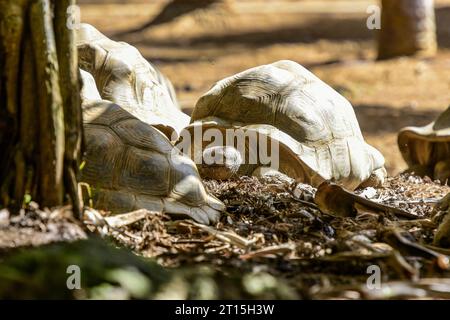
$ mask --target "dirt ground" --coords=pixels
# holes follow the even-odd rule
[[[367,7],[378,2],[361,0],[345,1],[284,1],[278,0],[270,1],[256,0],[230,1],[228,5],[217,5],[190,13],[165,24],[123,36],[124,31],[135,29],[156,16],[167,1],[81,1],[81,20],[90,23],[114,39],[126,41],[136,46],[146,58],[155,63],[174,83],[182,106],[187,113],[194,107],[196,100],[218,80],[251,67],[284,59],[291,59],[305,66],[349,99],[354,106],[363,132],[367,140],[384,154],[389,173],[395,175],[405,169],[405,164],[401,157],[396,144],[397,130],[408,125],[422,125],[429,122],[450,104],[450,0],[436,1],[440,51],[434,59],[425,61],[409,58],[404,58],[383,62],[373,62],[376,55],[376,31],[366,29]]]

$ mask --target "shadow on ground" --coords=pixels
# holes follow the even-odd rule
[[[381,134],[398,132],[402,128],[408,126],[423,126],[435,120],[440,113],[440,111],[432,110],[417,110],[410,108],[394,108],[387,106],[365,105],[358,105],[354,107],[356,115],[360,124],[360,126],[363,132],[369,134]]]
[[[319,40],[344,41],[360,41],[373,40],[376,36],[375,32],[366,28],[366,16],[351,18],[341,18],[325,14],[303,24],[296,26],[289,26],[268,30],[230,33],[229,34],[200,36],[187,39],[170,39],[164,40],[148,39],[144,36],[131,39],[126,35],[118,37],[122,41],[130,41],[137,45],[144,45],[170,47],[187,46],[195,48],[207,46],[245,45],[253,48],[257,48],[284,43],[313,43]],[[441,48],[450,48],[450,7],[441,7],[436,9],[437,31],[439,44]]]

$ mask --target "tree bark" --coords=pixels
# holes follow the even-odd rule
[[[16,210],[22,207],[26,194],[41,205],[50,207],[65,204],[68,199],[72,201],[74,212],[80,214],[81,208],[77,193],[77,180],[82,132],[81,112],[77,60],[74,37],[74,30],[69,30],[66,26],[68,5],[75,3],[71,0],[0,0],[0,205]]]
[[[423,57],[429,57],[434,55],[437,49],[436,30],[434,7],[434,0],[382,0],[382,18],[381,29],[379,33],[378,46],[378,59],[386,59],[401,56],[417,55]]]
[[[70,30],[67,25],[68,17],[68,7],[75,5],[76,0],[57,0],[55,3],[55,20],[54,24],[56,33],[56,40],[60,73],[60,83],[61,93],[63,101],[65,125],[65,143],[64,166],[64,182],[73,203],[73,210],[75,215],[81,216],[82,206],[79,196],[77,180],[79,174],[82,140],[82,117],[80,92],[81,84],[81,77],[79,74],[77,49],[74,30]]]

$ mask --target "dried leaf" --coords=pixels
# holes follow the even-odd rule
[[[410,219],[417,219],[417,216],[400,209],[378,203],[357,195],[344,189],[344,188],[331,182],[326,181],[319,186],[315,196],[315,201],[322,212],[343,217],[353,217],[357,215],[357,213],[368,212],[380,214],[381,213],[388,213],[393,214],[399,217]]]

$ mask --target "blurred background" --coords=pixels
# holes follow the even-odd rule
[[[366,12],[371,5],[380,5],[379,1],[363,0],[169,0],[77,0],[81,8],[81,21],[92,24],[112,39],[125,41],[137,47],[145,58],[156,64],[173,83],[183,110],[189,114],[197,99],[217,81],[248,68],[282,59],[294,60],[307,68],[350,100],[354,107],[366,140],[384,154],[388,171],[393,176],[406,168],[397,147],[397,131],[404,126],[428,124],[450,104],[450,0],[435,0],[436,30],[438,51],[424,58],[406,57],[377,61],[377,30],[368,30],[367,21],[371,13]]]

